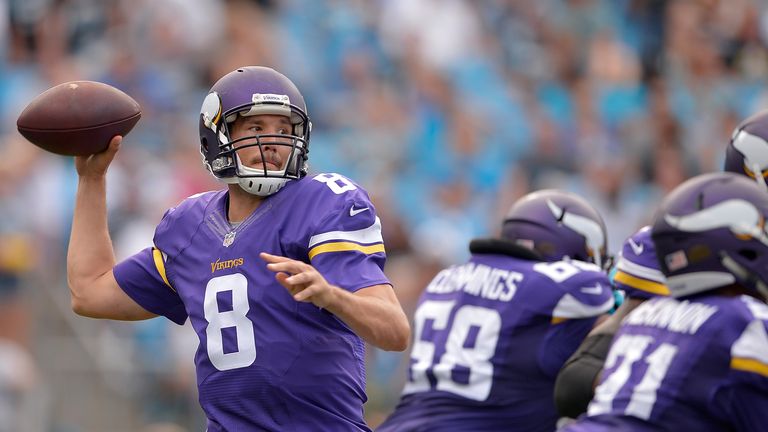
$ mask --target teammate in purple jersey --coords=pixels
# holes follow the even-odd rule
[[[627,300],[614,314],[592,331],[576,352],[566,363],[558,377],[555,389],[556,402],[561,416],[574,418],[585,412],[592,397],[596,379],[606,359],[613,337],[624,317],[643,302],[655,295],[665,295],[669,292],[662,284],[655,254],[655,247],[650,240],[650,227],[645,227],[625,241],[613,283],[627,294]],[[725,153],[724,171],[734,172],[754,179],[761,188],[767,191],[766,180],[768,173],[768,111],[763,111],[747,118],[738,125],[733,132]]]
[[[153,246],[116,265],[108,233],[105,206],[105,174],[122,140],[116,136],[105,153],[75,159],[80,178],[68,257],[68,274],[74,311],[84,316],[125,320],[147,319],[160,315],[180,324],[189,318],[200,342],[195,358],[200,403],[208,418],[207,431],[369,431],[362,414],[365,400],[364,340],[385,350],[405,350],[410,334],[409,324],[383,271],[385,255],[380,222],[365,190],[340,174],[305,175],[311,125],[302,96],[290,80],[269,67],[243,67],[224,76],[212,88],[202,106],[200,118],[201,152],[209,172],[229,186],[226,190],[197,194],[168,211],[156,229]]]
[[[555,385],[554,395],[559,416],[573,419],[584,413],[593,396],[595,387],[615,334],[624,318],[633,310],[649,298],[670,295],[663,276],[659,269],[654,246],[651,239],[651,226],[645,226],[625,240],[615,265],[612,282],[615,288],[623,292],[624,300],[620,307],[592,330],[572,356],[568,359],[558,375]]]
[[[681,431],[764,430],[768,422],[768,307],[768,234],[764,224],[768,214],[768,196],[760,186],[742,176],[727,172],[701,175],[685,182],[670,193],[661,205],[652,228],[652,239],[672,297],[658,297],[645,302],[627,316],[617,334],[606,361],[603,375],[586,415],[562,430],[570,432],[630,430],[635,431],[677,430]]]
[[[555,375],[592,327],[596,318],[614,306],[610,284],[600,265],[606,260],[606,231],[601,217],[586,201],[570,193],[548,189],[527,195],[513,205],[503,225],[501,239],[474,240],[470,245],[471,257],[467,263],[442,270],[424,290],[415,313],[411,365],[399,405],[377,432],[438,431],[553,431],[557,419],[552,394]]]

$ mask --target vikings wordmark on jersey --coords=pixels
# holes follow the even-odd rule
[[[191,197],[167,212],[155,233],[155,246],[118,265],[114,270],[116,279],[125,292],[146,309],[180,324],[189,318],[200,342],[195,358],[201,405],[209,418],[208,431],[267,430],[316,431],[369,431],[363,419],[362,405],[365,401],[364,344],[338,317],[309,303],[296,302],[277,281],[258,254],[263,251],[311,263],[330,283],[351,291],[389,282],[383,272],[385,256],[379,220],[366,192],[339,174],[322,174],[287,183],[281,192],[267,197],[253,214],[234,228],[227,220],[227,192],[217,191]],[[352,214],[352,208],[369,210]]]

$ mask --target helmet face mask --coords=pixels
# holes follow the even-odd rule
[[[558,190],[542,190],[525,195],[513,205],[509,211],[502,227],[502,237],[515,243],[535,251],[546,261],[556,261],[568,258],[593,263],[603,268],[610,265],[607,253],[607,237],[605,225],[601,216],[588,202],[575,194]]]
[[[201,149],[204,164],[214,177],[226,183],[237,184],[247,192],[260,196],[268,196],[280,190],[288,181],[298,179],[306,175],[308,168],[307,163],[311,125],[302,95],[288,78],[270,68],[250,66],[238,69],[222,77],[212,88],[202,104],[199,124]],[[283,134],[260,134],[232,138],[232,126],[238,118],[259,115],[282,115],[290,120],[291,132]],[[288,159],[279,170],[268,170],[264,151],[266,146],[275,147],[290,147]],[[241,151],[254,147],[258,148],[261,155],[261,166],[249,166],[241,161]]]
[[[700,175],[683,183],[665,198],[656,216],[652,231],[652,236],[661,270],[666,277],[670,294],[675,297],[684,297],[735,284],[741,285],[749,291],[768,298],[768,232],[764,223],[768,215],[768,195],[754,182],[743,176],[728,172]]]

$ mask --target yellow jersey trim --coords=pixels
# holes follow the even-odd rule
[[[635,277],[619,270],[614,276],[614,280],[630,286],[637,289],[658,295],[666,296],[670,295],[669,289],[664,284]]]
[[[175,290],[169,282],[167,278],[164,262],[163,255],[161,251],[157,248],[153,248],[152,252],[155,265],[158,272],[166,285],[170,288],[175,291]]]
[[[381,252],[382,254],[386,251],[383,243],[366,246],[350,242],[333,242],[331,243],[326,243],[312,248],[308,254],[310,261],[316,256],[323,253],[331,252],[354,251],[359,251],[368,255]]]
[[[559,324],[568,320],[568,318],[558,317],[552,317],[551,322],[552,326],[553,325]]]
[[[766,377],[768,377],[768,365],[758,360],[747,358],[734,358],[731,360],[730,367],[733,369],[749,372],[756,373]]]

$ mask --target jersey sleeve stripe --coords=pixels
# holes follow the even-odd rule
[[[359,251],[368,255],[376,253],[385,253],[385,248],[383,243],[371,245],[364,245],[348,242],[334,242],[332,243],[326,243],[315,247],[310,250],[308,255],[310,260],[316,256],[323,253],[332,252],[355,251]]]
[[[668,287],[664,284],[657,282],[636,277],[620,270],[615,273],[614,280],[616,281],[632,287],[636,289],[658,295],[669,296],[670,293]]]
[[[615,302],[613,295],[602,304],[594,306],[585,304],[581,302],[576,298],[570,294],[566,294],[560,300],[552,312],[552,324],[557,319],[572,319],[587,318],[597,316],[607,312],[614,306]]]
[[[762,370],[763,372],[768,371],[765,367],[768,363],[768,334],[763,320],[752,320],[747,326],[739,337],[732,345],[730,354],[732,359],[731,364],[734,369],[734,364],[742,366],[741,370],[748,370],[743,367],[752,367],[756,372]],[[759,365],[763,365],[762,369]],[[764,375],[768,376],[768,372]]]
[[[652,268],[635,263],[621,256],[616,266],[617,270],[640,278],[645,279],[662,284],[664,283],[665,279],[662,273],[657,269]]]
[[[311,249],[321,243],[329,241],[337,241],[342,240],[351,241],[364,244],[383,243],[383,239],[381,233],[381,224],[380,219],[376,216],[374,223],[370,226],[361,230],[349,231],[333,231],[315,235],[310,238],[308,248]]]
[[[164,262],[164,254],[158,248],[153,248],[152,252],[153,254],[153,258],[156,268],[162,279],[168,287],[175,291],[175,290],[169,282],[167,278]]]
[[[759,374],[763,376],[768,377],[768,364],[762,362],[758,360],[747,358],[732,358],[730,365],[732,369]]]

